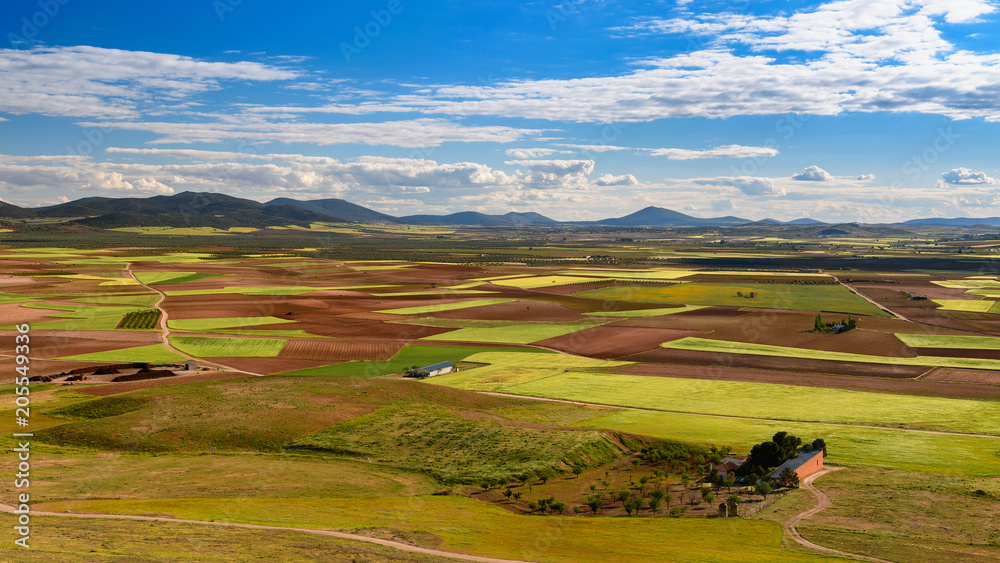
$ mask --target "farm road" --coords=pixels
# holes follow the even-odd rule
[[[928,434],[993,438],[1000,437],[993,434],[981,434],[946,431],[927,430],[860,424],[817,421],[775,419],[734,415],[700,413],[694,412],[652,409],[586,402],[505,393],[481,391],[472,391],[481,394],[560,403],[588,406],[593,406],[654,413],[681,414],[686,415],[772,422],[787,422],[875,429]]]
[[[527,561],[502,559],[463,554],[420,547],[394,541],[329,530],[248,524],[157,517],[95,513],[66,513],[37,511],[31,510],[31,516],[41,516],[119,520],[131,520],[205,525],[210,526],[282,531],[292,531],[376,544],[397,549],[404,551],[480,563],[532,563]],[[14,507],[0,504],[0,512],[13,514]]]
[[[817,504],[812,508],[795,515],[784,525],[784,529],[791,539],[803,546],[827,554],[875,563],[893,563],[882,559],[850,553],[821,546],[804,539],[799,533],[796,527],[800,521],[814,515],[827,508],[832,504],[828,496],[813,485],[814,480],[833,471],[844,469],[840,467],[827,467],[821,471],[805,478],[800,486],[810,491],[817,498]]]
[[[267,375],[258,373],[234,368],[215,362],[192,356],[177,349],[172,346],[169,341],[170,330],[168,326],[168,314],[166,310],[162,305],[166,298],[166,294],[160,290],[144,283],[131,271],[131,263],[127,263],[124,269],[135,282],[160,296],[154,307],[161,312],[160,323],[159,321],[163,344],[168,350],[192,360],[222,368],[229,371],[251,375],[259,377],[263,377]]]

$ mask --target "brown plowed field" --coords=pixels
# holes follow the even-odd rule
[[[309,339],[294,339],[287,342],[278,357],[282,359],[301,359],[330,361],[371,360],[388,360],[403,347],[403,343],[397,341],[333,340]]]
[[[111,340],[101,340],[86,338],[77,338],[61,336],[40,336],[30,332],[31,339],[30,348],[30,354],[32,358],[38,357],[47,359],[114,350],[120,349],[124,347],[121,341]]]
[[[920,381],[933,381],[955,383],[963,383],[983,385],[995,385],[1000,386],[1000,372],[996,371],[980,370],[970,370],[946,368],[938,368],[929,373],[921,378]]]
[[[372,321],[339,317],[333,320],[337,323],[330,325],[310,324],[301,326],[302,329],[314,334],[339,338],[370,339],[414,340],[451,331],[454,329]]]
[[[915,357],[919,355],[892,334],[859,329],[839,334],[814,333],[796,326],[791,330],[786,330],[787,324],[783,323],[761,327],[758,331],[750,330],[744,331],[730,323],[711,333],[711,338],[721,340],[839,352],[853,353],[894,357]],[[753,327],[751,323],[741,328]]]
[[[120,342],[156,343],[161,341],[159,331],[100,331],[86,330],[82,331],[66,330],[45,330],[32,328],[30,332],[31,337],[76,338],[87,338],[97,340],[112,340]],[[0,329],[0,338],[16,336],[17,331],[13,329]]]
[[[872,364],[823,360],[813,360],[744,354],[724,354],[695,351],[660,349],[623,358],[623,360],[653,363],[688,365],[698,367],[703,366],[711,368],[718,367],[741,368],[834,374],[844,375],[895,378],[914,378],[931,369],[923,366],[898,366],[882,364]]]
[[[432,313],[435,318],[490,320],[545,321],[575,321],[587,318],[580,311],[566,308],[558,304],[544,301],[537,301],[526,300],[485,306]]]
[[[944,383],[944,381],[961,381],[961,377],[953,379],[937,378],[930,382],[929,375],[916,380],[805,373],[757,369],[746,369],[702,366],[695,368],[684,366],[656,364],[639,364],[634,366],[611,369],[612,372],[635,375],[731,381],[739,381],[873,392],[968,399],[1000,399],[1000,389],[985,386],[956,383]],[[1000,373],[974,370],[954,370],[966,371],[974,375],[986,374],[993,377],[996,385],[1000,385]],[[970,376],[968,383],[987,383],[987,381],[972,381]]]
[[[694,336],[699,333],[690,331],[662,329],[607,327],[601,326],[558,337],[536,342],[535,345],[542,346],[579,355],[603,359],[616,358],[659,348],[661,343],[689,336]]]
[[[916,323],[894,318],[883,318],[865,317],[859,321],[859,327],[864,329],[890,333],[921,334],[948,335],[969,335],[970,332]]]
[[[963,349],[945,348],[913,348],[920,356],[939,356],[969,358],[994,359],[1000,359],[1000,350]]]

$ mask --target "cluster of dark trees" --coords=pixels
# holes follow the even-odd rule
[[[834,323],[825,323],[822,318],[822,314],[817,314],[814,321],[814,327],[813,332],[830,333],[840,333],[852,330],[858,327],[855,319],[850,314],[846,320],[842,319],[838,322]]]
[[[801,439],[786,432],[777,432],[770,441],[763,442],[753,447],[745,463],[734,472],[739,477],[746,483],[754,483],[765,481],[770,472],[788,460],[794,457],[801,451],[812,451],[821,450],[826,454],[826,445],[824,439],[818,439],[804,445]],[[795,481],[793,471],[792,475],[782,476],[787,481]]]

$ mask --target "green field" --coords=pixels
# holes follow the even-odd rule
[[[684,305],[722,306],[835,312],[884,317],[888,314],[840,285],[753,284],[681,283],[669,286],[640,286],[610,287],[585,291],[574,295],[587,298],[652,303],[668,303]],[[757,298],[738,297],[737,292],[745,294],[756,292]]]
[[[61,360],[119,362],[125,363],[130,362],[163,363],[182,362],[187,359],[172,352],[159,343],[104,352],[99,352],[56,358]]]
[[[472,355],[487,351],[494,351],[521,354],[532,354],[533,358],[540,354],[547,354],[552,352],[531,348],[504,348],[465,346],[411,345],[407,344],[388,361],[355,361],[332,365],[285,372],[278,375],[372,377],[400,373],[414,366],[420,367],[444,361],[458,362]]]
[[[420,340],[428,341],[487,342],[514,344],[527,344],[576,332],[593,327],[594,323],[571,323],[539,322],[537,323],[524,323],[507,326],[461,328],[451,332],[425,337]]]
[[[689,276],[698,273],[697,271],[684,269],[674,270],[675,269],[659,270],[629,270],[609,269],[605,270],[583,269],[579,270],[573,269],[557,272],[562,275],[577,276],[583,276],[607,279],[640,280],[674,280]]]
[[[274,317],[267,316],[263,317],[228,317],[212,318],[190,319],[172,319],[168,320],[168,328],[191,332],[212,331],[229,328],[237,328],[250,326],[295,323],[296,321]]]
[[[377,460],[381,463],[432,475],[444,482],[480,483],[484,478],[509,478],[519,473],[542,470],[562,463],[572,466],[591,466],[602,465],[620,458],[622,449],[604,433],[518,427],[486,419],[465,417],[452,409],[408,406],[382,408],[372,413],[351,419],[296,440],[290,447]]]
[[[994,350],[1000,350],[1000,338],[988,336],[942,335],[914,334],[895,334],[898,338],[908,346],[918,348],[940,348]]]
[[[888,428],[862,428],[839,425],[800,422],[751,420],[695,414],[620,411],[577,423],[581,427],[606,429],[666,439],[721,446],[725,445],[744,452],[782,430],[805,439],[823,438],[829,446],[827,464],[861,466],[914,471],[943,475],[986,477],[1000,477],[1000,467],[996,452],[1000,451],[1000,438],[946,435],[900,431]]]
[[[219,273],[178,272],[135,272],[134,274],[139,281],[148,285],[162,285],[183,283],[193,281],[224,275]]]
[[[161,311],[156,309],[151,310],[131,312],[124,316],[116,328],[121,329],[154,329],[158,327],[161,316]]]
[[[145,310],[143,307],[109,306],[87,305],[75,305],[46,302],[24,303],[23,307],[54,310],[63,312],[47,315],[47,318],[66,319],[33,323],[33,327],[38,329],[59,330],[115,330],[124,316],[130,313]]]
[[[668,378],[602,373],[596,370],[613,366],[617,362],[583,363],[584,359],[568,361],[572,356],[561,354],[553,357],[508,359],[502,354],[483,353],[466,358],[470,362],[491,363],[489,367],[472,369],[427,379],[428,383],[472,390],[498,392],[617,406],[681,412],[742,416],[778,420],[879,425],[1000,435],[1000,404],[995,402],[873,393],[843,390],[745,382]],[[584,366],[595,370],[588,373],[581,370]],[[552,367],[547,369],[544,362],[550,362]]]
[[[177,349],[192,356],[200,358],[229,357],[277,357],[286,343],[285,339],[255,338],[188,337],[170,336],[170,343]]]
[[[517,301],[515,299],[477,299],[475,300],[464,301],[453,303],[445,303],[394,309],[379,310],[374,312],[402,315],[412,315],[477,307]]]
[[[707,306],[695,305],[687,305],[669,308],[643,309],[622,311],[600,312],[589,312],[583,314],[590,316],[613,317],[639,318],[674,314],[697,310],[705,308]]]
[[[990,300],[954,300],[934,299],[930,301],[938,304],[942,310],[947,310],[971,312],[988,313],[998,302]]]
[[[969,358],[958,358],[931,356],[905,357],[889,357],[827,351],[707,339],[695,337],[687,337],[661,344],[665,348],[721,353],[730,353],[837,361],[883,364],[996,370],[1000,369],[1000,360]]]

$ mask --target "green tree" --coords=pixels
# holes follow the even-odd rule
[[[655,516],[657,510],[662,502],[661,499],[654,498],[650,498],[648,504],[650,509]]]
[[[596,495],[591,497],[587,501],[587,506],[591,509],[593,514],[597,513],[601,507],[602,502],[600,498]]]
[[[521,499],[523,494],[520,492],[517,492],[513,493],[513,498],[515,502],[517,502]]]
[[[579,465],[572,467],[572,472],[577,478],[583,471],[583,467]]]
[[[767,495],[773,492],[773,489],[769,483],[766,480],[762,479],[755,484],[754,488],[756,492],[762,496],[765,501],[767,496]]]
[[[824,332],[826,328],[825,324],[823,322],[821,314],[817,314],[814,320],[814,331],[819,332]]]
[[[728,497],[726,501],[726,505],[731,513],[735,511],[736,507],[741,503],[741,499],[739,495],[733,494]]]
[[[716,497],[714,493],[712,492],[708,492],[707,494],[703,494],[703,499],[705,503],[710,504],[714,501]]]
[[[668,509],[670,508],[670,504],[671,504],[674,498],[672,494],[668,492],[669,493],[665,493],[663,499],[666,504]]]
[[[623,490],[618,492],[614,499],[624,504],[631,495],[630,491]]]
[[[796,471],[789,467],[785,467],[780,473],[779,478],[784,485],[784,486],[798,488],[799,484],[799,477]]]
[[[566,504],[561,502],[553,502],[548,505],[549,507],[550,513],[553,512],[560,514],[564,512],[566,508]]]

